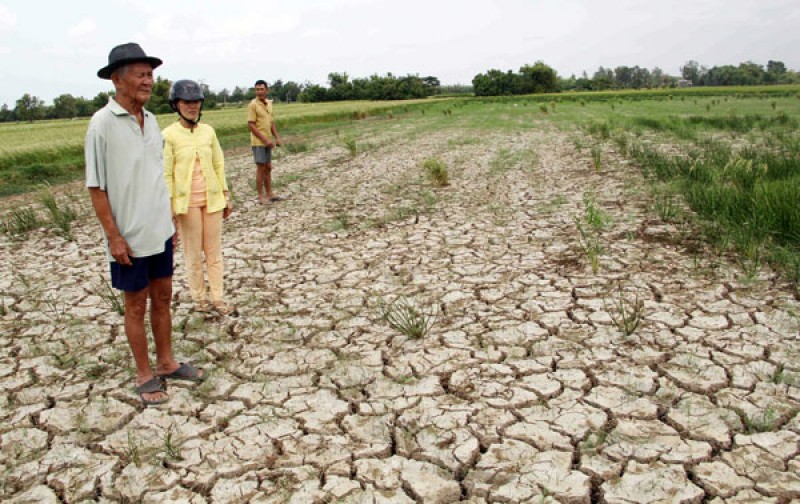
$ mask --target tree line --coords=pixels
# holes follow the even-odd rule
[[[283,102],[319,102],[349,100],[397,100],[423,98],[439,93],[439,78],[410,75],[399,77],[390,73],[385,76],[374,75],[366,79],[350,79],[347,73],[329,73],[327,87],[309,83],[301,84],[291,81],[277,80],[270,85],[269,98]],[[55,98],[52,105],[47,105],[39,98],[27,93],[17,100],[13,110],[6,103],[0,109],[0,122],[88,117],[107,104],[114,91],[98,93],[94,98],[75,97],[69,94],[63,94]],[[256,97],[253,87],[236,87],[231,91],[224,89],[217,92],[204,83],[200,83],[204,93],[204,109],[213,109],[223,106],[244,104]],[[170,113],[169,92],[172,81],[159,76],[155,80],[147,108],[157,114]]]
[[[614,68],[599,67],[590,78],[585,71],[579,78],[574,75],[567,78],[560,78],[553,68],[540,61],[533,66],[527,65],[520,68],[519,72],[495,70],[490,70],[484,74],[478,74],[472,81],[475,96],[494,96],[536,93],[552,93],[566,91],[599,91],[608,90],[665,88],[683,86],[725,86],[748,85],[791,84],[800,83],[800,73],[788,69],[783,62],[770,60],[765,66],[750,62],[745,62],[736,66],[730,65],[716,66],[708,68],[692,60],[681,66],[681,76],[670,76],[657,67],[650,70],[639,66],[618,66]]]
[[[795,84],[800,83],[800,72],[789,70],[783,62],[770,60],[766,66],[747,61],[739,64],[706,67],[691,59],[680,68],[681,76],[670,76],[657,67],[650,69],[638,66],[599,67],[590,77],[585,71],[581,76],[560,77],[553,68],[540,61],[532,65],[523,65],[518,72],[492,69],[473,77],[471,85],[442,86],[438,78],[432,76],[420,77],[416,75],[396,76],[389,72],[386,76],[373,75],[367,78],[350,78],[347,73],[328,73],[328,87],[316,84],[277,80],[270,85],[270,97],[281,102],[319,102],[349,100],[396,100],[422,98],[440,94],[473,94],[477,96],[494,96],[571,91],[594,91],[628,89],[645,89],[684,86],[709,86]],[[106,104],[113,91],[99,93],[91,99],[64,94],[55,98],[52,105],[47,105],[39,98],[27,93],[17,100],[13,109],[4,103],[0,109],[0,122],[88,117]],[[200,83],[204,90],[206,109],[243,104],[255,97],[254,88],[236,86],[233,90],[214,91],[206,83]],[[168,97],[171,81],[160,76],[155,80],[148,109],[158,114],[170,112]]]

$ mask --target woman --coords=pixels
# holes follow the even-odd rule
[[[179,121],[165,128],[162,132],[164,139],[164,172],[171,199],[173,216],[176,220],[182,239],[190,292],[195,311],[208,312],[215,310],[223,315],[234,313],[235,307],[224,300],[221,243],[222,220],[230,215],[232,209],[224,169],[224,157],[214,129],[207,124],[199,124],[204,96],[201,87],[193,80],[178,80],[171,86],[169,97],[170,107],[179,114]],[[203,269],[203,254],[206,264],[210,294],[210,304],[206,297],[206,291]]]

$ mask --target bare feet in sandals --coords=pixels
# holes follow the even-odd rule
[[[186,363],[181,363],[171,371],[162,373],[160,371],[158,376],[163,380],[184,380],[199,383],[205,381],[205,372],[201,369]]]
[[[148,379],[141,381],[137,380],[137,386],[135,387],[135,391],[139,396],[143,404],[146,406],[156,405],[165,403],[169,398],[167,394],[165,385],[161,379],[157,376],[153,375]]]

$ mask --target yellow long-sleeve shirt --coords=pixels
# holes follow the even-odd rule
[[[164,174],[172,204],[172,209],[175,214],[183,214],[187,212],[191,195],[192,175],[196,161],[199,157],[207,188],[206,211],[212,213],[224,209],[227,204],[225,194],[228,190],[224,167],[224,156],[214,129],[206,124],[198,124],[192,131],[177,122],[163,129],[164,145]]]

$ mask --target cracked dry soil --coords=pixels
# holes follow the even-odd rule
[[[411,151],[401,139],[406,133],[389,129],[358,140],[365,150],[352,158],[335,142],[275,161],[275,176],[290,199],[264,207],[254,203],[250,155],[229,153],[226,165],[239,201],[223,232],[227,293],[239,309],[238,317],[202,317],[190,311],[181,254],[176,255],[174,344],[179,356],[201,364],[212,376],[199,388],[170,382],[168,404],[143,409],[133,391],[131,364],[120,318],[105,299],[101,281],[106,275],[99,229],[81,189],[74,189],[82,209],[70,242],[48,230],[36,230],[21,242],[0,236],[2,310],[0,348],[0,499],[11,502],[113,502],[391,503],[790,502],[800,498],[800,307],[791,290],[768,270],[746,282],[735,263],[708,252],[686,229],[664,224],[653,215],[646,185],[637,168],[609,153],[605,169],[597,172],[563,132],[540,130],[493,135],[480,144],[454,130],[417,138]],[[585,214],[585,193],[611,220],[600,236],[604,251],[595,274],[581,249],[575,221]],[[386,325],[380,306],[401,298],[434,320],[428,335],[415,340]],[[451,184],[438,189],[421,176],[420,164],[436,156],[448,165]],[[635,298],[641,301],[640,326],[625,336],[614,323]]]

